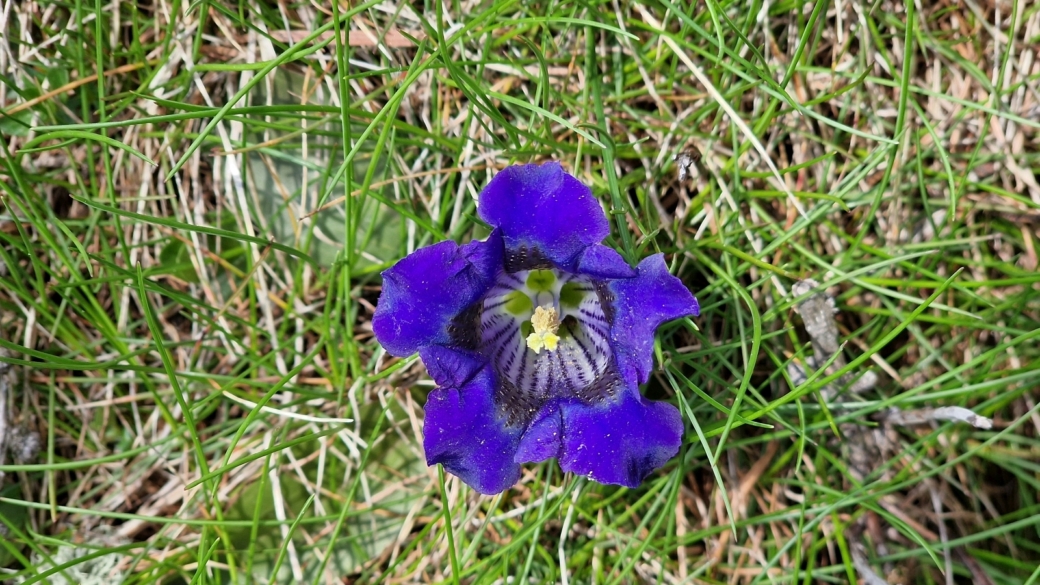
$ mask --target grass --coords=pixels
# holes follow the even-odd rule
[[[287,3],[38,1],[5,3],[0,11],[0,319],[7,454],[0,454],[0,563],[13,583],[558,583],[839,583],[868,578],[856,556],[890,583],[1040,583],[1040,411],[1040,274],[1037,270],[1040,233],[1040,6],[1022,2],[621,2]],[[704,315],[659,330],[658,369],[644,393],[680,406],[688,425],[681,454],[634,491],[563,475],[554,463],[528,466],[519,485],[501,496],[483,497],[423,461],[421,407],[432,385],[418,359],[391,359],[373,340],[370,324],[383,270],[419,246],[487,235],[475,214],[475,194],[506,164],[558,159],[600,196],[615,220],[610,243],[632,261],[660,251],[701,301]],[[835,296],[848,367],[795,382],[787,368],[813,355],[790,286],[813,277]],[[905,427],[880,424],[886,411],[960,405],[996,420],[991,431],[948,422]],[[863,395],[825,400],[825,384],[870,368],[882,379]],[[878,447],[860,478],[848,429]],[[700,157],[692,178],[680,182],[675,156]]]

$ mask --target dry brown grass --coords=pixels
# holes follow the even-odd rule
[[[369,4],[345,21],[349,51],[332,30],[309,34],[352,7],[317,3],[275,4],[115,2],[103,6],[9,0],[0,3],[0,128],[4,142],[0,175],[0,338],[16,375],[4,398],[10,428],[32,428],[44,445],[34,464],[3,461],[4,565],[29,577],[48,570],[61,542],[93,544],[116,555],[127,582],[245,582],[275,573],[280,581],[413,583],[451,580],[454,554],[466,583],[531,581],[709,583],[840,582],[875,571],[891,583],[1020,583],[1037,576],[1038,365],[1040,196],[1040,8],[1027,2],[918,2],[909,36],[904,3],[834,1],[814,15],[814,3],[560,4],[546,21],[544,5],[462,2],[437,10],[389,2]],[[690,439],[680,459],[642,490],[622,493],[560,476],[552,465],[532,466],[514,491],[489,500],[423,466],[421,406],[431,385],[418,361],[390,359],[374,342],[369,323],[379,289],[377,272],[411,250],[441,238],[481,237],[472,199],[494,171],[513,161],[559,159],[627,216],[631,247],[638,254],[664,250],[707,309],[697,328],[674,326],[662,338],[664,366],[648,392],[690,404]],[[876,388],[852,402],[824,401],[810,383],[789,385],[786,368],[812,355],[789,293],[795,279],[813,276],[836,296],[846,354],[882,376]],[[841,430],[878,422],[892,407],[969,406],[997,420],[993,433],[950,424],[878,428],[872,474],[852,474]],[[674,156],[684,151],[701,155],[688,180],[679,180]],[[743,424],[728,408],[771,428]],[[929,308],[909,318],[939,288]]]

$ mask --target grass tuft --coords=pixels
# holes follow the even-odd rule
[[[530,3],[513,1],[434,3],[62,2],[4,2],[0,13],[0,568],[13,583],[606,583],[828,583],[881,578],[890,583],[1040,583],[1040,342],[1040,54],[1040,5],[1020,2],[946,3],[776,1]],[[487,235],[475,212],[475,194],[506,164],[552,159],[590,185],[612,217],[611,244],[632,261],[660,251],[701,301],[703,317],[671,323],[659,330],[656,373],[644,393],[679,405],[688,428],[681,454],[634,491],[562,475],[554,464],[529,465],[514,490],[489,499],[424,464],[421,407],[433,385],[417,358],[392,359],[370,331],[382,270],[422,245]],[[843,355],[818,365],[791,287],[809,277],[834,298]],[[991,430],[954,422],[888,425],[891,411],[964,407],[995,421]],[[880,380],[860,394],[833,392],[869,371]]]

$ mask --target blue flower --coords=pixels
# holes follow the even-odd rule
[[[377,337],[388,353],[403,357],[417,352],[439,387],[430,394],[426,407],[424,446],[428,465],[439,464],[482,494],[496,494],[517,482],[521,464],[557,458],[562,469],[605,483],[633,487],[679,452],[684,424],[675,405],[645,400],[638,388],[651,375],[654,330],[664,321],[699,313],[698,302],[680,281],[668,272],[661,253],[645,259],[634,269],[614,250],[599,243],[610,233],[607,217],[589,189],[556,164],[513,166],[499,173],[479,196],[478,213],[494,229],[488,238],[461,246],[450,240],[417,250],[383,273],[383,288],[372,324]]]

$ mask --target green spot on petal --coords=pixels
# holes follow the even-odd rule
[[[532,306],[532,302],[530,298],[524,291],[517,290],[510,293],[506,296],[505,310],[512,315],[517,316],[531,312]]]
[[[557,279],[551,270],[532,270],[527,277],[526,285],[531,291],[538,292],[542,292],[550,290]]]
[[[560,304],[565,307],[574,309],[578,307],[587,293],[581,289],[582,285],[576,282],[568,282],[561,287],[560,294]]]
[[[520,326],[521,338],[525,339],[531,334],[533,330],[532,321],[528,320],[521,323]]]

